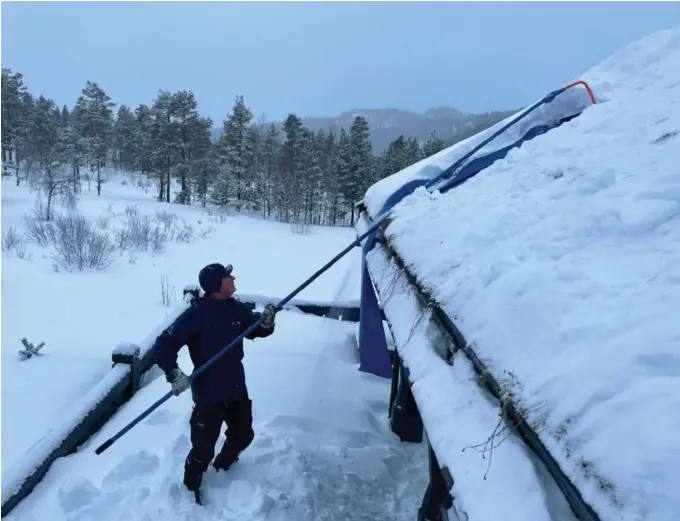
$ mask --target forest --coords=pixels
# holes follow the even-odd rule
[[[290,113],[282,124],[255,120],[242,95],[237,96],[217,138],[213,138],[214,121],[199,114],[197,99],[189,89],[176,92],[160,90],[151,104],[141,104],[135,108],[115,104],[100,85],[89,80],[72,107],[58,105],[49,97],[32,95],[25,84],[22,73],[2,68],[2,176],[16,176],[16,183],[27,182],[46,198],[47,220],[56,197],[77,197],[84,184],[100,196],[107,180],[107,169],[141,172],[151,183],[159,201],[181,204],[213,205],[228,210],[291,223],[335,226],[352,224],[353,206],[375,182],[441,150],[446,144],[433,132],[425,142],[402,135],[390,143],[386,150],[376,153],[371,146],[369,124],[363,116],[355,116],[349,129],[340,128],[339,132],[310,131],[296,114]],[[497,116],[484,119],[484,127],[490,126],[508,114],[499,112]]]

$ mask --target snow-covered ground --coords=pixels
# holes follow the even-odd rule
[[[395,206],[387,232],[398,252],[460,328],[498,380],[503,381],[527,411],[545,445],[603,521],[675,521],[680,511],[680,326],[677,309],[680,293],[680,30],[658,32],[621,50],[583,75],[595,92],[599,103],[586,109],[581,116],[523,145],[468,182],[446,194],[430,194],[421,188]],[[394,181],[375,184],[365,198],[369,208],[377,209],[394,188]],[[457,368],[448,373],[432,367],[432,377],[451,379],[438,385],[444,389],[473,376]],[[454,443],[447,450],[461,451]]]
[[[111,352],[118,343],[126,341],[140,343],[177,306],[185,284],[197,284],[200,267],[212,262],[233,263],[238,291],[284,297],[356,237],[352,229],[311,228],[309,235],[294,234],[290,225],[245,217],[209,215],[202,208],[160,203],[154,200],[153,189],[146,193],[126,176],[118,175],[105,184],[101,198],[84,188],[79,203],[79,211],[94,219],[114,237],[114,229],[126,229],[126,207],[136,207],[140,216],[149,215],[153,226],[163,227],[172,220],[169,230],[176,235],[190,225],[195,239],[187,243],[169,240],[160,253],[116,251],[114,264],[103,270],[55,271],[54,250],[25,240],[21,249],[2,252],[2,469],[4,482],[8,471],[35,444],[50,433],[86,393],[111,370]],[[320,301],[333,299],[342,288],[344,300],[358,298],[358,262],[355,255],[348,255],[299,294],[299,298]],[[14,179],[2,179],[2,231],[6,236],[12,226],[21,236],[27,232],[24,216],[31,213],[37,195],[24,185],[16,188]],[[18,355],[23,337],[35,345],[45,342],[40,356],[21,361]],[[162,303],[162,283],[168,287],[169,306]],[[157,212],[170,212],[178,217],[156,217]],[[205,238],[199,236],[210,227]]]
[[[204,508],[196,505],[181,483],[184,459],[189,448],[188,422],[191,410],[190,392],[168,401],[98,457],[93,450],[168,391],[168,384],[158,378],[133,398],[105,427],[74,455],[58,460],[32,494],[6,517],[7,521],[70,520],[221,520],[318,521],[344,519],[389,520],[413,520],[427,482],[425,445],[402,444],[387,426],[386,415],[389,381],[357,371],[352,324],[284,311],[277,316],[277,330],[272,337],[250,344],[244,361],[253,405],[255,440],[229,472],[217,474],[211,468],[204,480]],[[189,371],[192,365],[184,349],[179,365]]]

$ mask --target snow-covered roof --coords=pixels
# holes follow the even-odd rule
[[[444,194],[416,190],[393,208],[388,232],[399,255],[452,318],[496,377],[511,389],[555,459],[603,521],[676,521],[680,507],[680,330],[677,308],[680,294],[680,28],[658,32],[628,46],[583,74],[599,101],[575,119],[523,145],[464,184]],[[406,180],[440,171],[494,130],[490,129],[372,186],[365,195],[371,215],[375,215],[388,195]],[[433,370],[430,377],[453,380],[436,382],[429,388],[449,388],[461,373]],[[449,443],[450,460],[460,460],[461,443]],[[458,489],[468,503],[480,491]],[[565,98],[579,103],[580,94]]]

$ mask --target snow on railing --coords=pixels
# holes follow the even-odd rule
[[[291,299],[283,308],[288,309],[295,308],[304,313],[311,314],[322,317],[339,319],[345,321],[358,322],[359,318],[360,304],[359,299],[347,301],[333,301],[329,302],[300,299]],[[235,298],[252,306],[263,306],[269,303],[275,304],[280,301],[280,297],[238,293]]]

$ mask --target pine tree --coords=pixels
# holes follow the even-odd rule
[[[311,224],[319,220],[315,216],[320,200],[320,186],[321,180],[320,155],[320,150],[315,134],[303,127],[302,139],[301,178],[304,196],[303,205],[303,214],[297,222],[301,222],[305,224]]]
[[[232,198],[237,212],[248,206],[244,196],[248,181],[246,178],[247,164],[250,156],[247,141],[248,129],[253,117],[252,113],[245,105],[243,96],[238,95],[236,99],[232,112],[223,123],[223,133],[219,142],[219,153],[221,160],[220,178],[216,187],[217,192],[213,198],[214,202],[219,200],[222,205],[228,204]]]
[[[402,170],[408,165],[408,160],[407,141],[403,135],[401,135],[389,144],[385,154],[385,162],[383,176],[386,177]]]
[[[214,153],[214,148],[211,137],[211,131],[213,124],[211,118],[197,117],[189,127],[189,132],[191,137],[191,141],[189,169],[190,183],[192,190],[201,201],[205,208],[209,186],[214,180],[217,174],[217,159]]]
[[[134,167],[134,140],[136,136],[137,127],[134,115],[127,106],[121,105],[118,111],[113,131],[113,139],[112,146],[113,160],[115,167],[131,171]]]
[[[343,188],[348,210],[351,214],[351,225],[354,225],[353,205],[360,199],[365,191],[375,180],[375,166],[373,158],[372,149],[369,139],[369,127],[365,118],[357,116],[354,120],[350,130],[350,155],[349,174]]]
[[[160,90],[152,107],[152,122],[149,126],[149,142],[150,154],[149,159],[152,172],[157,175],[159,192],[158,201],[170,202],[170,194],[172,171],[178,159],[172,120],[172,94],[168,91]]]
[[[140,170],[142,174],[151,174],[154,172],[152,159],[153,155],[153,139],[154,117],[152,109],[145,105],[140,105],[135,110],[134,117],[135,121],[134,132],[132,140],[132,149],[133,163],[136,168]]]
[[[326,225],[330,222],[334,201],[337,202],[338,185],[335,175],[335,167],[337,159],[337,150],[334,132],[330,132],[327,136],[321,129],[315,136],[318,150],[320,179],[319,184],[319,197],[320,205],[318,211],[318,224]]]
[[[424,143],[422,152],[423,158],[429,157],[435,154],[444,149],[444,142],[436,135],[436,131],[433,131],[427,141]]]
[[[174,173],[173,177],[178,178],[180,182],[180,192],[176,201],[182,204],[191,204],[191,187],[196,168],[195,162],[200,161],[208,152],[210,148],[210,130],[213,122],[208,118],[201,118],[198,112],[197,103],[194,94],[190,91],[183,90],[170,95],[167,109],[169,120],[165,138],[170,142],[166,143],[170,156],[170,169]]]
[[[324,185],[326,188],[326,194],[328,199],[327,214],[323,224],[336,225],[339,217],[341,194],[339,178],[337,174],[339,159],[339,146],[335,135],[332,131],[326,139],[324,153],[326,161],[324,168],[325,172],[325,178]]]
[[[418,142],[415,138],[411,137],[407,140],[406,157],[406,166],[410,166],[420,161],[421,157],[421,153],[420,146]]]
[[[35,158],[42,175],[40,179],[41,187],[44,191],[47,198],[46,219],[51,221],[53,210],[53,202],[55,197],[60,194],[65,195],[68,187],[68,180],[63,174],[62,166],[64,155],[64,143],[62,139],[60,123],[60,117],[55,117],[55,112],[60,115],[53,100],[40,96],[36,101],[32,117],[28,124],[28,134],[30,138],[28,145],[28,152]]]
[[[346,208],[353,203],[347,204],[348,194],[351,196],[351,194],[347,188],[351,183],[350,177],[351,175],[350,167],[352,159],[351,154],[351,146],[350,139],[344,128],[341,128],[338,144],[338,151],[336,163],[336,174],[338,193],[339,196],[337,213],[338,219],[346,213]]]
[[[304,129],[301,119],[294,114],[289,114],[284,123],[283,128],[285,135],[284,143],[281,148],[280,169],[280,181],[277,187],[277,207],[281,213],[280,218],[287,222],[298,222],[303,209],[303,196],[302,191],[304,140],[303,135]]]
[[[13,73],[10,69],[2,68],[1,78],[1,124],[2,146],[2,175],[9,175],[9,165],[14,164],[18,187],[19,183],[19,160],[16,156],[17,140],[22,127],[25,127],[27,123],[26,119],[28,115],[24,101],[27,93],[27,89],[23,82],[23,75],[19,73]]]
[[[265,175],[262,150],[264,139],[259,128],[255,126],[250,126],[246,132],[245,155],[244,160],[245,164],[244,181],[244,192],[243,197],[247,208],[256,211],[260,211],[262,198],[260,192],[263,185]]]
[[[108,152],[110,148],[113,129],[113,109],[115,105],[107,94],[100,88],[96,82],[87,81],[86,87],[82,90],[82,94],[77,101],[76,106],[80,113],[81,135],[86,139],[91,167],[97,170],[97,194],[101,196],[101,189],[103,181],[101,174],[101,168],[105,166]]]
[[[61,112],[60,124],[62,131],[62,139],[64,143],[64,163],[69,165],[71,172],[71,189],[74,195],[80,191],[80,166],[84,163],[87,145],[85,138],[81,136],[80,127],[82,114],[77,107],[70,113],[65,105]]]
[[[20,161],[23,162],[25,174],[29,181],[29,184],[33,184],[32,179],[36,163],[36,159],[31,152],[31,144],[30,125],[34,114],[35,106],[35,100],[31,94],[26,91],[21,94],[21,117],[19,126],[16,130],[13,147],[15,152],[14,161],[17,187],[20,183]]]
[[[195,172],[193,176],[193,189],[195,196],[201,203],[202,207],[206,207],[211,184],[216,180],[219,170],[219,158],[216,151],[210,151],[203,157],[195,162]]]
[[[273,196],[277,179],[279,175],[279,160],[281,144],[280,141],[280,134],[276,126],[272,124],[267,128],[262,148],[263,182],[260,193],[262,201],[262,210],[264,218],[270,218],[275,204]]]

